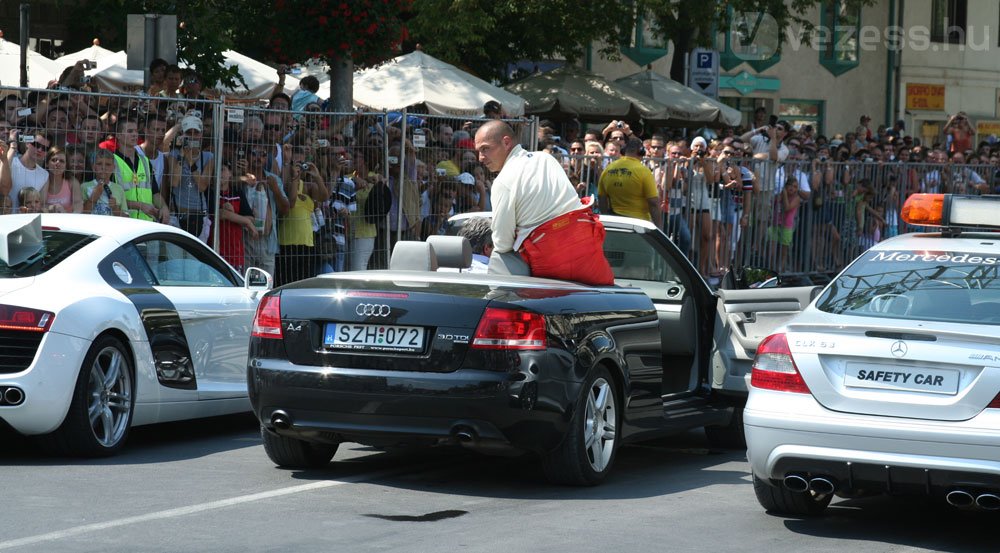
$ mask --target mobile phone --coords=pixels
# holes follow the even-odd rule
[[[397,156],[388,156],[387,160],[389,164],[393,165],[398,164],[399,161]]]
[[[289,73],[293,75],[297,75],[301,74],[302,70],[300,67],[293,67],[288,70],[288,74]]]
[[[81,60],[81,65],[83,69],[91,69],[93,66],[90,60]]]
[[[111,190],[108,184],[104,183],[106,184],[102,184],[104,192],[107,196],[109,198],[111,198],[112,194]]]

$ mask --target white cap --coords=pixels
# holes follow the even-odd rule
[[[464,184],[469,185],[475,185],[475,178],[471,173],[465,172],[460,174],[456,177],[458,181]]]
[[[181,121],[181,131],[186,132],[190,130],[196,130],[199,132],[203,132],[203,125],[201,119],[197,117],[188,115],[184,117]]]

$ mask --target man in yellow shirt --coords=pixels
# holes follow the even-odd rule
[[[641,162],[645,152],[640,138],[630,137],[622,150],[623,156],[606,167],[601,176],[598,185],[598,199],[601,212],[651,221],[658,226],[661,225],[658,193],[652,172]]]

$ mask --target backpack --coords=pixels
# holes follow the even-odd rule
[[[392,195],[390,190],[384,182],[375,184],[367,197],[364,209],[364,218],[367,223],[377,224],[383,221],[390,211],[392,202]]]

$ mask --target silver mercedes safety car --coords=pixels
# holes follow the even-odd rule
[[[835,496],[846,497],[870,494],[921,495],[942,498],[955,507],[1000,511],[1000,236],[996,213],[1000,212],[1000,196],[913,195],[904,206],[901,217],[910,224],[939,229],[887,239],[857,258],[803,311],[760,343],[751,372],[751,388],[743,419],[756,497],[762,506],[771,512],[795,515],[819,514]]]

